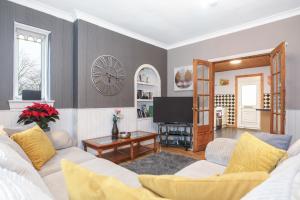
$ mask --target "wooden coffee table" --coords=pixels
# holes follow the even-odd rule
[[[98,153],[98,157],[104,158],[112,161],[113,162],[118,163],[123,162],[127,160],[133,160],[138,156],[150,152],[157,152],[157,143],[156,139],[158,134],[157,133],[153,133],[141,131],[135,131],[131,133],[131,137],[127,139],[118,139],[114,140],[109,136],[90,139],[81,141],[83,142],[84,150],[87,151],[87,147],[96,150]],[[142,145],[141,142],[149,140],[154,140],[154,144],[152,148]],[[112,149],[114,150],[106,153],[103,153],[103,151]]]

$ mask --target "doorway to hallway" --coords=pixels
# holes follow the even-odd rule
[[[263,99],[262,97],[264,89],[263,78],[263,74],[252,74],[246,75],[236,76],[236,90],[237,104],[236,102],[237,127],[240,128],[255,129],[259,130],[261,125],[260,118],[260,112],[256,111],[261,107],[263,103]]]

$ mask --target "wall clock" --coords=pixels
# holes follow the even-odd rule
[[[103,55],[99,57],[93,62],[91,69],[91,79],[94,86],[97,90],[97,91],[103,95],[108,96],[112,96],[117,94],[122,90],[126,78],[126,74],[124,69],[120,61],[113,56],[109,55]]]

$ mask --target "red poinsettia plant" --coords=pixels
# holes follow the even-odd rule
[[[25,110],[23,110],[18,119],[17,123],[22,123],[25,125],[30,124],[35,122],[41,129],[45,130],[49,130],[49,122],[54,122],[59,119],[59,112],[53,107],[47,104],[35,103],[31,106],[27,106]]]

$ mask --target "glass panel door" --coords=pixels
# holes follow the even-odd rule
[[[198,60],[193,60],[193,68],[194,76],[193,74],[194,92],[194,104],[193,108],[194,112],[194,126],[193,147],[194,151],[204,150],[208,142],[213,139],[213,113],[214,115],[213,106],[213,82],[214,84],[212,64],[206,61]]]
[[[285,43],[283,42],[277,47],[272,51],[270,59],[271,59],[271,94],[271,117],[271,133],[278,134],[284,134],[285,122],[285,67]]]

